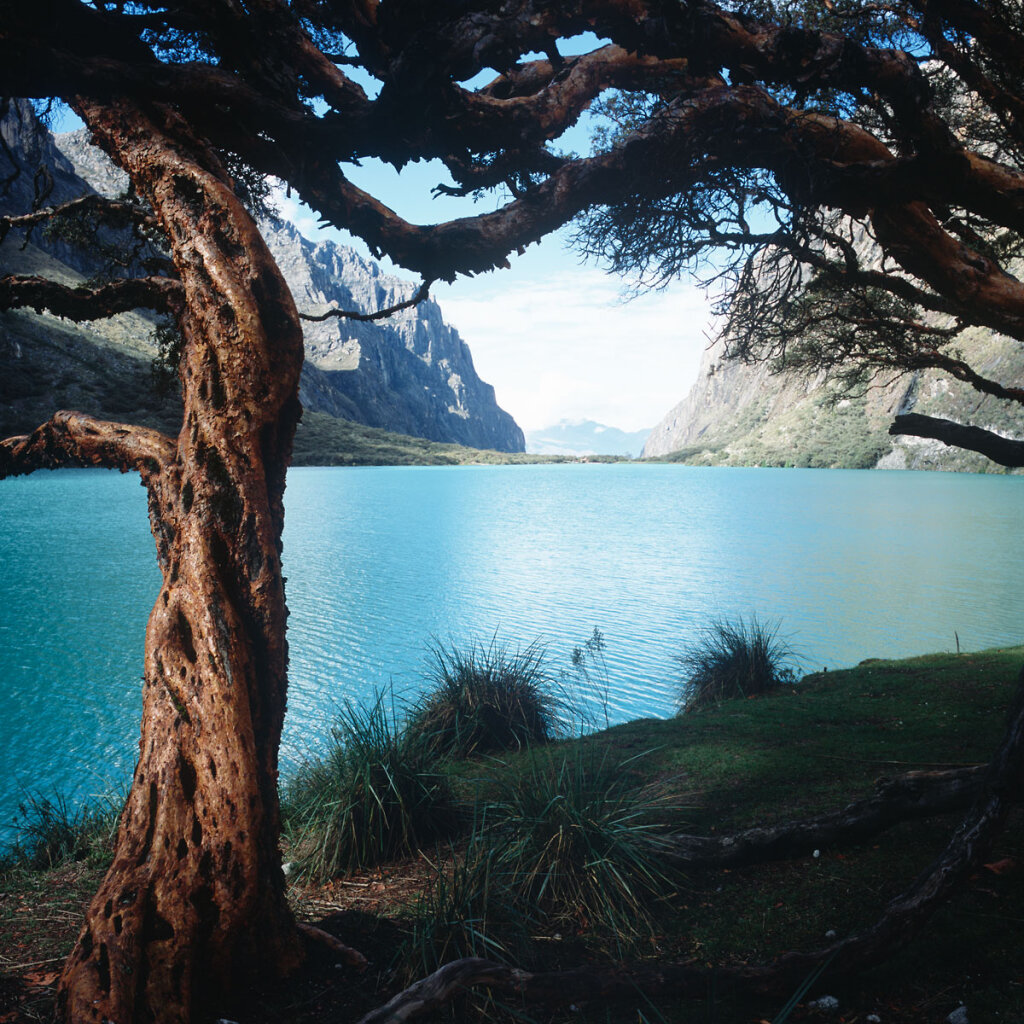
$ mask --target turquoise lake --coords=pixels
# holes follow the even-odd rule
[[[710,619],[743,614],[776,619],[802,653],[804,670],[849,666],[867,657],[896,657],[941,650],[974,649],[1024,642],[1024,478],[949,474],[693,468],[662,464],[426,468],[296,469],[289,474],[284,560],[290,609],[291,685],[283,761],[292,765],[327,733],[333,709],[347,698],[366,702],[382,686],[407,694],[421,687],[430,639],[545,645],[550,671],[569,670],[571,649],[599,628],[606,637],[611,721],[672,714],[680,683],[675,657]],[[12,822],[24,788],[78,798],[109,791],[129,776],[136,751],[145,622],[160,585],[142,490],[136,477],[81,469],[0,482],[0,736],[6,759],[0,782],[0,827]]]

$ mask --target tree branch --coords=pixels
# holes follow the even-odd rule
[[[147,308],[162,312],[176,313],[183,305],[185,296],[181,281],[167,277],[155,277],[117,279],[92,289],[82,286],[72,288],[38,276],[6,275],[0,279],[0,309],[31,307],[37,312],[45,311],[76,321],[94,320],[139,308]]]
[[[979,427],[960,424],[949,420],[913,413],[897,415],[894,422],[889,428],[889,435],[908,435],[939,440],[947,445],[977,452],[1004,466],[1011,468],[1024,467],[1024,441],[1006,438],[993,432]]]
[[[29,435],[12,437],[0,442],[0,479],[27,474],[39,469],[92,466],[139,472],[147,484],[174,462],[174,441],[158,431],[142,427],[101,420],[74,411],[60,411]]]
[[[0,216],[0,243],[2,243],[9,231],[32,227],[56,217],[76,215],[80,213],[97,213],[106,218],[112,218],[116,221],[129,222],[145,228],[157,228],[157,222],[151,213],[133,204],[109,199],[100,195],[93,194],[80,197],[58,206],[45,208],[28,214],[5,216]]]
[[[728,836],[697,836],[674,834],[666,837],[669,858],[675,863],[689,867],[733,867],[808,855],[815,849],[862,841],[903,821],[919,819],[969,807],[979,792],[985,776],[985,766],[941,772],[910,772],[896,778],[879,781],[876,795],[820,817],[766,827],[758,827]]]
[[[385,319],[397,312],[417,305],[428,298],[431,281],[424,280],[415,294],[410,298],[389,307],[384,308],[371,313],[365,313],[357,310],[353,311],[333,308],[324,313],[319,315],[299,313],[300,319],[309,322],[323,322],[333,318],[354,320],[358,322],[370,322]]]

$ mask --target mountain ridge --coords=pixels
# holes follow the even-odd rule
[[[373,427],[439,442],[510,452],[524,452],[525,439],[514,419],[497,405],[493,387],[477,377],[468,345],[445,321],[438,305],[429,299],[384,321],[369,323],[334,318],[319,324],[303,322],[307,354],[299,389],[304,408]],[[96,415],[128,419],[175,433],[180,426],[180,405],[153,390],[150,367],[158,352],[153,332],[160,318],[141,310],[91,324],[72,324],[44,313],[16,310],[0,314],[0,430],[5,436],[33,429],[57,408],[78,408]],[[284,220],[261,226],[301,311],[319,313],[331,307],[372,312],[410,298],[416,286],[384,273],[378,265],[331,241],[311,242]],[[85,129],[55,137],[35,120],[29,104],[17,102],[0,124],[8,152],[16,155],[22,170],[0,201],[0,212],[23,212],[33,207],[35,167],[45,168],[54,184],[46,203],[58,203],[92,191],[112,197],[125,191],[127,177],[90,143]],[[11,237],[0,251],[5,272],[41,273],[75,286],[107,269],[99,258],[39,229],[26,245]]]
[[[525,431],[527,453],[538,454],[585,456],[596,455],[617,455],[635,458],[639,456],[645,440],[651,432],[647,429],[629,432],[587,418],[576,420],[563,418],[555,424],[536,430]]]
[[[747,465],[936,470],[974,472],[1004,472],[1004,468],[976,453],[947,447],[938,441],[887,434],[895,415],[911,411],[961,422],[971,422],[1007,436],[1024,437],[1024,409],[978,393],[968,385],[931,370],[898,375],[877,371],[858,393],[846,393],[825,376],[775,370],[766,363],[746,363],[728,358],[721,338],[704,351],[697,378],[683,399],[669,410],[652,431],[641,455],[698,465]],[[967,359],[981,371],[1024,385],[1024,353],[1014,341],[980,328],[970,328],[958,339]]]

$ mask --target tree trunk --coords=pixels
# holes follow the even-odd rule
[[[279,850],[278,751],[286,698],[286,610],[280,560],[285,474],[300,410],[297,393],[303,348],[297,314],[285,283],[215,154],[169,109],[119,101],[99,104],[79,99],[74,105],[105,150],[127,171],[137,191],[150,202],[168,238],[184,288],[183,427],[164,466],[144,472],[163,583],[147,627],[140,757],[120,826],[114,861],[87,914],[85,926],[60,980],[59,1010],[67,1021],[187,1021],[253,978],[278,975],[298,961],[298,933],[286,902]]]

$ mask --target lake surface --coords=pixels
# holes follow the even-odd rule
[[[545,645],[551,672],[570,670],[570,652],[598,627],[606,637],[611,721],[672,714],[680,682],[675,656],[715,616],[776,617],[803,653],[805,670],[848,666],[868,657],[896,657],[941,650],[982,648],[1024,641],[1024,478],[951,474],[701,468],[647,464],[436,468],[296,469],[289,474],[284,562],[290,611],[291,684],[283,763],[292,764],[327,734],[332,709],[348,698],[367,702],[377,687],[410,693],[421,687],[430,639]],[[0,779],[0,827],[13,820],[22,788],[84,796],[106,791],[129,775],[136,751],[145,622],[160,585],[142,490],[135,476],[81,469],[0,482],[0,737],[6,760]]]

